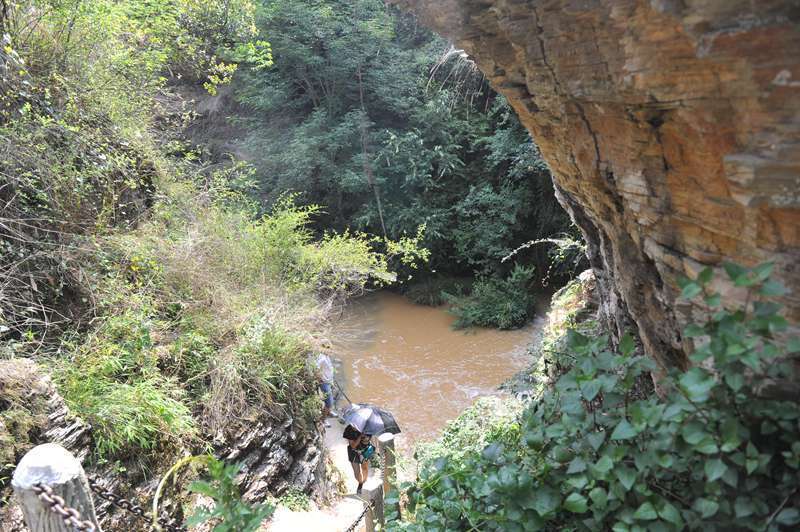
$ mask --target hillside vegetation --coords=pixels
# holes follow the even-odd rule
[[[179,137],[191,110],[180,96],[181,86],[202,86],[212,93],[237,70],[259,71],[271,65],[271,51],[254,26],[255,4],[247,0],[199,3],[193,0],[91,1],[31,1],[3,3],[0,60],[0,247],[0,336],[3,359],[32,358],[51,372],[69,407],[93,425],[93,462],[134,460],[143,468],[163,467],[184,451],[203,451],[225,442],[240,427],[263,415],[276,420],[292,419],[312,430],[320,409],[314,378],[305,360],[314,335],[325,329],[328,310],[350,295],[394,281],[390,260],[410,268],[427,256],[411,237],[393,242],[354,232],[315,234],[310,227],[321,208],[284,196],[265,212],[247,192],[253,171],[242,163],[212,170],[198,161],[197,152]],[[3,464],[13,464],[37,437],[37,419],[24,403],[0,405],[0,440],[14,442],[15,456],[3,456]]]

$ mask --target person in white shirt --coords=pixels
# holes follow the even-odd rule
[[[326,351],[331,349],[332,345],[329,340],[325,339],[320,341],[321,351],[317,354],[316,361],[316,366],[318,371],[319,383],[319,388],[324,396],[324,403],[322,413],[325,426],[330,428],[330,424],[326,419],[331,416],[334,403],[333,391],[334,373],[334,368],[331,360]]]

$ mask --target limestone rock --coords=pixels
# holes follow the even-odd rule
[[[688,345],[679,333],[696,308],[679,299],[678,278],[707,265],[718,266],[727,259],[747,266],[774,259],[777,276],[792,292],[784,298],[789,322],[797,324],[800,313],[800,53],[800,3],[795,1],[703,0],[691,2],[672,0],[392,0],[418,14],[422,21],[466,50],[495,87],[508,98],[535,139],[551,167],[560,200],[585,235],[602,300],[601,312],[617,334],[636,325],[646,350],[665,366],[686,366]]]

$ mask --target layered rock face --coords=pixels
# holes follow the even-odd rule
[[[35,445],[47,442],[58,443],[74,454],[80,461],[85,462],[93,447],[91,426],[70,413],[63,398],[58,394],[55,384],[37,364],[27,359],[0,360],[0,493],[0,532],[27,532],[20,508],[11,497],[12,493],[8,480],[12,472],[4,465],[18,463],[22,456]],[[242,463],[239,485],[246,500],[262,501],[269,495],[279,495],[293,487],[320,498],[327,492],[323,443],[319,433],[288,418],[281,423],[264,414],[262,419],[255,418],[235,433],[222,438],[214,452],[229,463]],[[119,474],[114,463],[92,464],[87,470],[88,474],[98,476],[112,492],[143,504],[149,504],[163,473],[163,469],[144,476],[134,466],[128,474]],[[109,532],[141,530],[142,522],[130,514],[116,509],[107,502],[96,497],[95,503],[103,529]],[[166,496],[161,505],[169,516],[179,515],[180,502]],[[194,455],[205,451],[195,450]]]
[[[561,202],[584,233],[600,290],[604,314],[618,334],[635,323],[646,350],[665,366],[686,366],[688,345],[679,333],[689,318],[705,310],[679,299],[678,277],[730,260],[747,266],[774,259],[777,276],[792,292],[784,298],[789,321],[797,324],[800,311],[800,2],[783,0],[393,0],[418,14],[421,21],[467,50],[497,90],[507,96],[550,164]],[[732,299],[745,297],[733,291]]]

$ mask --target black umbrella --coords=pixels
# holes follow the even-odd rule
[[[376,406],[367,404],[352,404],[343,414],[343,420],[347,423],[354,426],[359,432],[370,435],[378,435],[388,432],[395,434],[402,432],[392,414]]]

